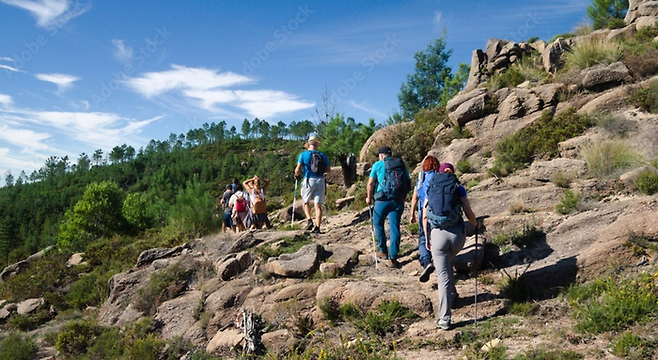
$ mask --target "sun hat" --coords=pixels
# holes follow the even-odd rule
[[[439,169],[439,173],[445,173],[447,168],[448,169],[453,173],[454,173],[454,168],[452,164],[448,163],[444,163],[442,164],[441,164]]]
[[[320,145],[320,140],[319,142],[315,136],[311,136],[305,144],[304,147],[308,148],[311,145],[313,145],[317,147]]]
[[[392,153],[392,151],[390,147],[386,145],[383,146],[378,149],[378,154],[384,154],[391,155]]]

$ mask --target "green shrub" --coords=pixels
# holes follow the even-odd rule
[[[591,40],[581,43],[568,50],[565,55],[565,69],[570,69],[574,68],[579,69],[585,69],[598,64],[608,65],[617,61],[621,60],[623,52],[621,44],[616,42]]]
[[[574,176],[570,174],[566,173],[562,171],[558,171],[551,176],[551,182],[557,186],[563,188],[568,189],[573,181],[574,180]]]
[[[639,108],[647,112],[654,114],[658,114],[658,81],[652,83],[648,88],[644,88],[636,90],[629,96],[628,100],[630,104]]]
[[[451,126],[451,131],[444,135],[440,136],[440,142],[446,146],[452,143],[453,140],[458,139],[463,139],[472,137],[471,133],[465,128],[457,125]]]
[[[139,231],[151,228],[156,225],[156,211],[151,206],[152,201],[147,197],[146,193],[132,193],[127,195],[122,207],[122,216],[126,219],[127,223]]]
[[[509,314],[526,317],[530,316],[536,311],[538,307],[536,304],[529,302],[523,302],[515,303],[517,302],[512,302],[506,306],[506,312]]]
[[[95,324],[89,321],[80,320],[76,320],[67,324],[63,330],[58,335],[56,344],[56,348],[59,352],[69,356],[75,356],[87,353],[87,349],[94,339],[101,333],[101,329]]]
[[[410,223],[406,226],[407,230],[412,235],[418,235],[419,233],[420,225],[417,221],[416,223]]]
[[[462,174],[471,173],[475,172],[475,170],[468,159],[464,159],[457,162],[456,166],[458,171],[462,173]]]
[[[563,197],[560,201],[556,206],[556,211],[561,214],[565,215],[570,213],[576,209],[580,201],[580,194],[573,192],[569,190],[565,190]]]
[[[517,360],[578,360],[583,358],[584,356],[572,350],[557,350],[535,349],[525,351],[524,354],[517,355],[512,359]]]
[[[93,343],[88,346],[86,352],[90,359],[119,359],[124,355],[124,350],[128,344],[120,328],[111,328],[109,329],[104,329],[93,341]]]
[[[383,336],[391,330],[392,325],[399,324],[401,320],[418,318],[418,316],[408,309],[404,307],[396,300],[384,301],[377,306],[377,310],[368,312],[362,320],[355,322],[355,325],[364,331],[376,334],[376,335]]]
[[[54,250],[48,252],[39,260],[30,264],[29,268],[3,283],[0,283],[0,298],[2,298],[16,302],[22,301],[31,298],[38,298],[46,294],[52,293],[54,288],[64,286],[78,275],[74,269],[65,267],[66,262],[70,256],[70,253]]]
[[[520,275],[516,272],[513,276],[503,270],[505,276],[502,283],[499,286],[502,295],[512,303],[525,303],[532,299],[534,291],[530,283],[529,284],[525,275],[525,269]]]
[[[647,169],[640,173],[634,181],[635,184],[638,189],[641,192],[647,195],[652,195],[658,192],[658,172],[654,171],[650,169]]]
[[[422,161],[425,155],[431,148],[436,139],[433,133],[435,128],[440,124],[447,120],[447,114],[444,105],[436,108],[420,110],[414,117],[414,121],[398,125],[395,132],[392,137],[389,145],[393,149],[394,155],[402,157],[407,165],[417,164]]]
[[[213,198],[211,197],[205,184],[200,182],[196,173],[192,181],[188,181],[185,188],[180,190],[176,195],[175,203],[176,205],[169,210],[169,223],[171,227],[177,231],[194,236],[201,236],[216,230],[221,227],[221,223],[218,217],[213,217],[214,211],[214,207]]]
[[[625,331],[614,340],[611,345],[611,352],[617,356],[626,359],[651,359],[656,353],[656,349],[658,346],[658,342],[654,339],[647,339],[636,334],[629,330]]]
[[[28,360],[35,359],[38,351],[38,347],[33,340],[29,338],[25,338],[21,335],[12,333],[0,341],[0,360]]]
[[[495,147],[497,155],[493,167],[488,171],[495,176],[506,176],[519,169],[525,168],[535,158],[542,158],[549,159],[559,155],[558,143],[579,135],[593,124],[589,117],[577,114],[576,108],[571,108],[560,113],[554,117],[552,112],[544,111],[539,118],[527,127],[510,136],[503,139]]]
[[[23,331],[30,331],[38,328],[40,325],[45,323],[52,319],[53,315],[49,311],[48,309],[42,308],[33,313],[29,314],[19,314],[14,316],[10,318],[8,323],[12,328],[17,329]]]
[[[325,297],[318,305],[323,315],[324,319],[329,321],[332,326],[335,326],[339,322],[341,318],[340,309],[337,303],[329,297]]]
[[[649,321],[658,315],[658,286],[656,282],[657,274],[652,275],[642,274],[635,279],[625,279],[617,281],[611,278],[599,279],[587,284],[572,286],[567,290],[567,298],[570,305],[575,309],[574,313],[577,320],[576,329],[584,333],[598,334],[609,331],[620,331],[634,324],[640,324]]]
[[[623,141],[610,140],[606,141],[597,141],[581,150],[583,157],[587,164],[588,171],[591,176],[604,178],[618,173],[642,162],[641,156],[636,152],[632,150]]]
[[[634,254],[639,255],[646,255],[646,251],[647,249],[658,253],[658,240],[652,238],[644,234],[632,231],[628,235],[628,237],[624,244],[626,246],[632,249]]]
[[[107,282],[110,278],[109,273],[101,277],[94,272],[82,277],[72,285],[66,296],[67,303],[72,307],[77,309],[82,310],[89,306],[100,306],[107,296]]]

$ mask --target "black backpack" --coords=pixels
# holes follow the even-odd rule
[[[461,194],[459,187],[459,183],[455,174],[451,173],[443,173],[439,174],[434,174],[430,180],[427,192],[428,209],[427,216],[427,220],[431,228],[436,228],[445,229],[460,225],[463,225],[460,200]]]
[[[326,164],[323,157],[321,152],[313,150],[311,150],[311,164],[310,168],[311,172],[315,173],[316,174],[324,174],[326,171]]]
[[[401,158],[388,158],[384,160],[385,172],[383,181],[381,184],[382,190],[375,194],[375,200],[403,200],[410,191],[411,187],[410,180],[407,175],[405,164]]]

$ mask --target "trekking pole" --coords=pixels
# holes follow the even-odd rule
[[[477,288],[478,280],[478,259],[477,255],[478,245],[478,235],[479,231],[476,226],[475,233],[475,259],[474,263],[475,275],[475,289],[474,304],[475,308],[474,319],[474,323],[477,327],[477,300],[478,292]],[[478,217],[476,222],[479,223],[481,222],[484,227],[483,221],[490,216],[485,215],[484,216]]]
[[[296,197],[298,185],[298,180],[299,179],[295,178],[295,183],[293,199],[292,213],[291,224],[291,229],[292,229],[294,221],[295,211],[295,207]]]
[[[373,254],[375,261],[375,265],[377,271],[378,269],[378,261],[376,251],[376,245],[375,234],[373,216],[373,211],[371,206],[369,204],[369,209],[371,224],[371,231],[373,246]]]

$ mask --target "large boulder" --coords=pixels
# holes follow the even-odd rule
[[[155,315],[155,320],[161,322],[164,326],[160,329],[162,338],[169,340],[178,337],[182,337],[194,325],[196,321],[194,317],[195,312],[203,300],[201,291],[191,291],[174,299],[164,302],[159,306]]]
[[[184,249],[189,249],[190,247],[188,243],[171,248],[155,248],[143,251],[139,256],[136,263],[135,267],[140,267],[144,265],[149,264],[156,260],[171,257],[182,253]]]
[[[558,39],[546,46],[544,50],[541,54],[543,66],[546,71],[551,73],[555,73],[563,66],[562,59],[562,54],[570,49],[569,42],[562,38],[558,38]]]
[[[485,106],[490,97],[488,93],[484,92],[477,96],[466,101],[461,104],[453,111],[448,114],[449,118],[454,125],[463,126],[470,121],[476,119],[486,116]]]
[[[582,70],[581,75],[582,75],[581,86],[586,89],[596,91],[600,91],[628,82],[632,80],[631,72],[623,62],[616,62],[607,66],[603,65],[597,65],[587,69]]]
[[[360,152],[358,162],[362,163],[375,161],[377,156],[377,150],[384,145],[390,145],[392,140],[398,132],[404,129],[404,128],[412,125],[409,121],[386,126],[373,133],[363,146]],[[393,149],[393,155],[396,156],[395,149]]]
[[[304,278],[310,275],[318,269],[320,257],[324,253],[324,248],[319,244],[312,243],[304,246],[299,250],[292,254],[283,254],[276,258],[270,258],[264,267],[267,272],[273,275],[283,277]]]
[[[32,299],[28,299],[21,302],[17,304],[16,312],[20,315],[30,314],[34,312],[45,304],[45,298],[34,298]]]
[[[338,276],[346,274],[355,266],[358,260],[359,252],[353,249],[345,247],[334,247],[327,250],[332,254],[327,260],[327,262],[320,264],[320,272],[325,275],[330,276]]]
[[[472,54],[471,65],[469,75],[464,91],[469,92],[477,88],[480,83],[484,82],[485,76],[482,71],[486,68],[486,64],[487,60],[485,53],[480,49],[475,49]]]
[[[237,254],[231,254],[225,258],[218,261],[216,264],[215,268],[218,275],[222,280],[227,281],[248,269],[253,262],[253,260],[249,252],[243,251]]]
[[[535,180],[544,181],[551,181],[555,175],[560,173],[574,178],[579,177],[585,174],[587,170],[587,166],[586,162],[582,160],[563,158],[558,158],[548,161],[537,161],[533,162],[530,168],[530,174]]]

